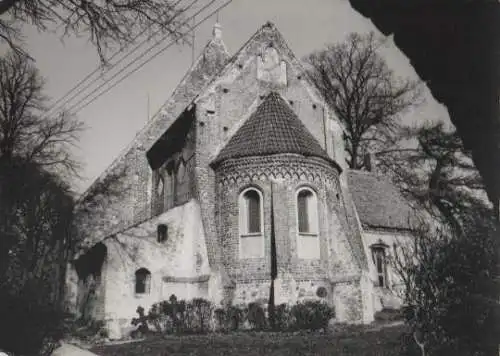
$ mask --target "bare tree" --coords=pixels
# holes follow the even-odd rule
[[[29,58],[14,52],[0,59],[0,296],[1,313],[9,320],[17,319],[9,328],[10,332],[2,336],[0,344],[8,346],[13,351],[25,354],[37,353],[43,345],[57,337],[60,325],[59,304],[63,289],[66,262],[73,245],[70,234],[73,211],[73,194],[62,178],[78,173],[78,165],[71,153],[71,147],[77,140],[81,125],[69,115],[45,116],[45,105],[47,99],[43,94],[43,80]],[[22,342],[27,333],[33,342]],[[21,304],[30,303],[29,309]],[[23,312],[25,317],[15,315]]]
[[[77,162],[72,158],[70,147],[76,143],[77,137],[82,128],[82,124],[66,113],[45,117],[45,104],[48,98],[43,95],[44,81],[36,68],[26,56],[11,53],[0,59],[0,160],[7,161],[14,159],[35,163],[47,169],[61,173],[61,169],[75,173],[78,167]]]
[[[399,126],[400,115],[406,110],[417,103],[420,94],[417,82],[407,79],[397,78],[380,55],[378,49],[381,43],[372,32],[366,35],[350,34],[345,42],[334,45],[329,45],[326,49],[318,51],[307,56],[305,60],[310,77],[320,90],[327,102],[333,109],[344,125],[346,130],[344,138],[348,155],[348,165],[354,169],[363,168],[364,164],[362,158],[368,150],[374,151],[394,144],[393,137]]]
[[[68,186],[56,175],[46,171],[36,163],[14,160],[0,162],[0,313],[9,321],[9,328],[0,336],[0,343],[4,349],[17,354],[46,354],[41,352],[42,347],[52,346],[61,337],[60,330],[62,319],[60,314],[64,287],[66,262],[70,253],[71,227],[73,211],[73,197]]]
[[[105,50],[113,45],[125,46],[139,36],[150,36],[158,34],[170,34],[172,38],[179,39],[182,31],[182,24],[180,14],[186,9],[179,6],[180,1],[156,0],[108,0],[104,1],[88,0],[0,0],[0,32],[0,39],[7,43],[16,51],[22,51],[18,44],[22,36],[21,27],[25,24],[33,24],[41,31],[63,28],[63,37],[72,34],[78,35],[83,34],[88,35],[92,43],[96,46],[101,59],[105,59]]]

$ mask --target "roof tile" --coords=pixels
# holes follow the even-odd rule
[[[386,177],[378,175],[374,173],[365,171],[349,170],[347,173],[348,183],[361,224],[375,228],[403,229],[406,230],[410,229],[415,213],[409,203],[394,184]]]
[[[294,153],[306,156],[313,156],[322,158],[331,161],[331,159],[326,152],[317,141],[282,97],[277,92],[271,92],[263,101],[256,110],[234,135],[220,152],[218,156],[213,163],[220,162],[232,158],[239,158],[253,156],[260,156],[284,153]]]

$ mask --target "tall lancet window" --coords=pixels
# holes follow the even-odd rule
[[[178,161],[177,165],[175,181],[176,180],[175,196],[175,200],[177,204],[181,204],[187,201],[189,197],[188,198],[189,190],[189,183],[187,171],[186,167],[186,163],[181,155]]]
[[[165,185],[164,178],[163,174],[165,174],[161,168],[153,171],[153,187],[154,185],[153,194],[153,200],[152,198],[153,206],[153,211],[154,215],[163,213],[164,205],[164,195]]]
[[[376,275],[376,285],[380,287],[387,288],[389,287],[388,278],[388,273],[387,268],[388,270],[387,251],[387,246],[380,244],[371,246],[372,256],[375,267]]]

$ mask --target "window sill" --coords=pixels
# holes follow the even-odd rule
[[[147,297],[150,294],[146,293],[136,293],[134,294],[135,298],[140,299]]]
[[[249,237],[261,237],[263,234],[259,232],[260,233],[252,233],[240,234],[241,239],[242,238]]]
[[[299,232],[299,234],[298,235],[302,237],[302,236],[305,237],[317,237],[318,235],[318,233],[311,233],[303,232]]]

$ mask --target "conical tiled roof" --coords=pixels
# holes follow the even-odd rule
[[[294,112],[277,92],[271,92],[263,101],[256,110],[234,135],[220,152],[218,156],[213,163],[215,164],[231,158],[238,158],[254,156],[261,156],[285,153],[293,153],[308,156],[320,157],[331,162],[331,159]]]

